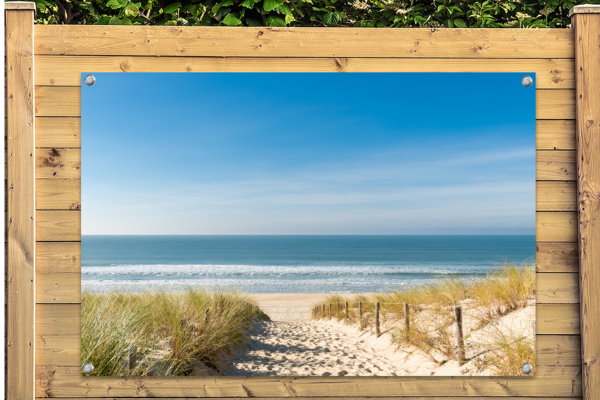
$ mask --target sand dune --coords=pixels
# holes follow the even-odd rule
[[[471,339],[466,341],[467,363],[461,366],[455,360],[446,360],[440,365],[413,348],[398,348],[390,342],[389,332],[378,338],[370,332],[361,332],[354,326],[332,321],[310,321],[312,305],[322,299],[325,295],[253,295],[265,312],[271,317],[272,321],[255,322],[247,335],[247,349],[234,354],[227,362],[230,368],[228,375],[250,376],[255,375],[278,376],[426,376],[490,375],[492,371],[475,368],[475,361],[482,353],[477,346],[470,346],[470,342],[489,334],[489,329],[512,330],[522,330],[526,336],[533,335],[530,321],[535,318],[535,303],[502,317],[495,325],[474,331],[474,322],[466,320],[465,325],[465,334],[472,334]]]

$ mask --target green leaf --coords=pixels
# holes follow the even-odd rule
[[[106,6],[112,9],[118,9],[126,6],[127,4],[127,0],[109,0],[106,4]]]
[[[125,15],[135,17],[139,15],[139,8],[134,4],[129,4],[125,9]]]
[[[122,23],[120,19],[116,17],[111,17],[109,20],[108,24],[111,25],[122,25]]]
[[[466,28],[467,26],[465,22],[461,19],[454,19],[453,21],[456,26],[460,28]]]
[[[177,2],[178,3],[174,3],[170,4],[163,8],[163,12],[167,14],[173,13],[177,11],[180,7],[181,9],[181,3]]]
[[[292,11],[288,5],[287,4],[283,4],[280,6],[275,8],[275,11],[281,14],[290,15],[292,15]]]
[[[284,4],[285,0],[264,0],[263,5],[263,9],[268,12],[274,10],[275,8]]]
[[[175,26],[177,25],[177,21],[175,20],[171,20],[169,21],[168,21],[164,24],[170,26]]]
[[[334,25],[338,23],[339,21],[339,17],[337,13],[335,12],[327,12],[323,17],[323,23],[327,25]]]
[[[242,21],[232,14],[227,14],[224,18],[222,22],[226,25],[229,26],[236,26],[242,24]]]
[[[109,25],[109,20],[110,22],[111,17],[107,16],[102,16],[99,20],[94,23],[94,25]]]
[[[251,9],[255,6],[254,5],[260,0],[244,0],[240,5],[246,8]]]
[[[269,16],[267,19],[266,24],[268,26],[281,27],[285,27],[286,25],[285,20],[280,17],[273,16]]]
[[[292,15],[286,14],[285,16],[285,20],[286,24],[290,24],[292,22],[296,21],[296,20]]]

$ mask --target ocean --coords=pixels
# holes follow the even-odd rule
[[[267,236],[94,236],[83,235],[82,240],[82,288],[97,292],[112,291],[141,291],[159,287],[166,290],[174,290],[197,286],[224,289],[234,288],[249,293],[326,293],[379,292],[414,284],[430,282],[443,276],[481,277],[496,269],[504,262],[535,262],[535,235],[429,236],[408,236],[404,235],[378,236],[295,236],[291,235]]]

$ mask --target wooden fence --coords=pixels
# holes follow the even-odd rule
[[[599,157],[600,87],[600,15],[595,7],[581,7],[573,17],[573,29],[375,29],[331,28],[238,28],[197,27],[33,25],[34,3],[6,3],[7,215],[7,396],[8,400],[53,397],[74,399],[140,397],[190,398],[205,397],[333,397],[494,398],[600,398],[600,338],[597,327],[600,322],[600,303],[596,300],[600,282],[600,232],[598,228],[600,173]],[[528,378],[482,377],[395,377],[381,378],[323,377],[318,378],[276,377],[239,379],[234,377],[156,378],[82,377],[80,359],[80,210],[81,126],[80,81],[82,72],[227,72],[300,72],[524,72],[536,74],[537,139],[536,176],[537,303],[537,376]]]

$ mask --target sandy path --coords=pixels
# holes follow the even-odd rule
[[[310,321],[311,305],[323,298],[323,295],[254,295],[263,310],[271,317],[272,321],[254,323],[251,330],[247,335],[248,345],[246,352],[240,352],[227,363],[232,367],[228,375],[331,376],[372,376],[377,375],[386,376],[395,375],[396,368],[386,355],[390,350],[373,345],[373,340],[367,335],[363,335],[338,323],[314,322]]]

